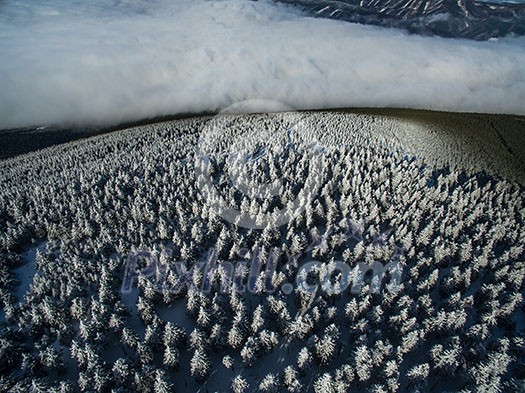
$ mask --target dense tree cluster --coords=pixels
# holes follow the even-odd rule
[[[288,223],[277,228],[247,229],[219,217],[199,190],[195,172],[194,150],[205,119],[191,119],[127,130],[76,142],[0,162],[0,302],[3,312],[0,342],[0,390],[24,391],[119,391],[164,392],[173,391],[292,392],[401,391],[506,391],[524,387],[524,363],[525,193],[520,184],[501,178],[438,166],[368,139],[342,126],[317,130],[320,143],[325,145],[316,196],[302,199],[303,211]],[[253,292],[220,291],[220,273],[213,277],[209,293],[178,285],[179,277],[171,270],[165,280],[175,291],[157,291],[153,277],[138,280],[138,290],[130,295],[120,293],[127,257],[137,250],[148,250],[168,264],[183,260],[190,266],[205,258],[210,247],[215,247],[220,262],[246,260],[246,267],[235,271],[245,281],[254,252],[259,252],[265,268],[272,249],[278,248],[278,270],[271,280],[278,290],[267,294],[262,270]],[[393,292],[383,285],[378,293],[369,291],[373,283],[366,280],[359,293],[294,292],[287,294],[280,290],[282,283],[295,283],[298,267],[312,259],[328,264],[339,259],[353,267],[360,262],[385,264],[397,254],[403,267],[402,285]],[[307,153],[290,150],[281,161],[270,152],[266,165],[242,169],[264,181],[282,179],[284,190],[270,202],[255,201],[228,188],[232,169],[225,158],[212,162],[217,189],[234,205],[254,217],[284,207],[301,187],[294,179],[306,179],[310,173]],[[287,129],[286,119],[275,115],[255,115],[231,120],[232,139],[241,128]],[[27,251],[37,247],[34,279],[23,299],[16,298],[16,268],[27,262]],[[191,278],[196,285],[206,280],[196,269]]]

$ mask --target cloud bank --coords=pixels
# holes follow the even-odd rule
[[[236,101],[253,98],[264,98],[278,100],[298,109],[318,109],[340,107],[404,107],[456,111],[525,114],[525,37],[520,37],[481,42],[415,36],[396,30],[307,17],[298,10],[265,0],[255,2],[246,0],[110,1],[36,1],[32,2],[8,0],[0,3],[0,128],[53,124],[69,125],[112,124],[164,115],[217,111]]]

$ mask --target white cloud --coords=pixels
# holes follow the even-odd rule
[[[0,128],[56,123],[61,124],[107,124],[169,114],[218,110],[236,101],[251,98],[265,98],[279,100],[299,109],[339,107],[406,107],[448,110],[525,114],[525,38],[506,38],[498,41],[482,42],[411,36],[400,31],[306,17],[296,10],[265,0],[256,2],[244,0],[112,1],[38,1],[32,2],[7,0],[0,3]]]

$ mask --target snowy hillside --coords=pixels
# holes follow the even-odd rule
[[[522,175],[523,133],[501,142],[488,127],[475,144],[456,138],[450,124],[471,125],[471,133],[489,124],[502,131],[509,123],[499,119],[460,115],[436,122],[436,115],[388,117],[366,113],[317,113],[267,114],[188,119],[139,127],[58,146],[0,162],[0,301],[1,305],[0,390],[18,392],[118,391],[123,392],[335,392],[518,391],[523,388],[525,241],[525,195],[523,184],[512,180],[512,173]],[[248,173],[257,187],[241,192]],[[292,213],[288,223],[275,225],[288,208]]]

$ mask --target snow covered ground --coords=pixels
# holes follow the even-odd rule
[[[242,99],[267,98],[282,101],[298,109],[345,107],[402,107],[465,111],[525,114],[525,37],[511,37],[485,42],[415,36],[396,30],[309,17],[294,8],[266,0],[254,2],[245,0],[115,1],[40,1],[28,2],[10,0],[0,3],[0,86],[0,129],[49,124],[109,124],[180,113],[216,111]]]
[[[297,218],[277,228],[253,231],[223,219],[200,188],[195,148],[211,118],[198,117],[132,128],[48,148],[0,161],[0,193],[1,297],[7,320],[0,321],[3,354],[0,362],[5,378],[0,381],[0,391],[106,391],[122,388],[132,391],[225,392],[238,377],[251,386],[233,392],[280,392],[296,383],[296,391],[319,392],[344,391],[520,391],[524,350],[523,286],[525,281],[524,186],[514,180],[523,176],[523,120],[510,116],[422,113],[415,111],[390,111],[390,116],[369,112],[303,112],[301,122],[286,118],[286,113],[231,116],[228,130],[232,143],[240,133],[268,135],[265,131],[289,131],[291,121],[326,148],[318,192]],[[398,292],[345,291],[339,295],[319,290],[311,297],[285,291],[284,283],[297,283],[298,267],[285,257],[275,278],[278,290],[272,294],[260,291],[242,293],[212,291],[158,292],[156,276],[138,280],[139,289],[127,294],[120,291],[132,256],[138,250],[163,251],[174,248],[158,260],[173,265],[181,258],[196,259],[212,247],[222,253],[223,262],[238,261],[242,249],[255,253],[256,245],[265,244],[298,256],[298,266],[314,258],[321,261],[343,260],[351,267],[363,261],[386,263],[402,245],[403,280]],[[269,169],[270,176],[293,177],[297,183],[286,181],[282,197],[290,201],[303,182],[306,156],[300,148],[270,152],[265,162],[280,164]],[[218,175],[212,185],[227,197],[238,174],[215,159]],[[250,206],[250,213],[261,217],[269,205],[245,193],[242,202],[229,197],[230,206]],[[26,264],[13,270],[7,263],[17,260]],[[193,273],[190,280],[195,284],[203,277]],[[179,280],[171,275],[170,286]]]

